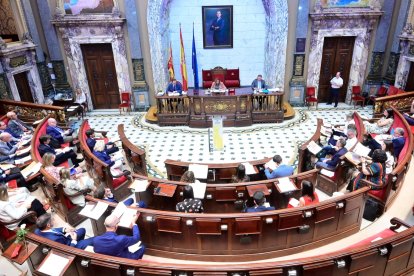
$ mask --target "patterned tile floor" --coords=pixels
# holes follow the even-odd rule
[[[120,116],[116,111],[99,111],[88,114],[87,118],[93,128],[101,130],[109,130],[109,137],[117,137],[117,124],[124,124],[126,135],[133,144],[146,149],[147,160],[150,174],[157,176],[166,177],[166,172],[164,164],[165,159],[171,159],[199,163],[217,163],[240,162],[270,157],[276,154],[280,154],[286,163],[296,165],[298,147],[312,136],[316,128],[316,119],[320,118],[332,124],[338,124],[344,122],[345,114],[354,110],[353,106],[342,104],[337,108],[320,103],[318,110],[297,107],[295,118],[279,124],[259,124],[248,127],[230,128],[224,128],[225,149],[221,152],[209,153],[208,129],[197,129],[185,127],[161,127],[145,122],[145,113],[135,113]],[[372,106],[356,109],[360,114],[368,117],[372,116]]]

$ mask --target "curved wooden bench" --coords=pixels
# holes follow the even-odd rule
[[[383,111],[393,106],[398,108],[401,112],[407,112],[410,110],[411,104],[414,99],[414,92],[405,92],[399,94],[388,96],[380,97],[375,99],[374,106],[374,118],[379,118],[383,116]]]
[[[90,150],[86,142],[86,136],[85,132],[90,128],[88,120],[84,120],[82,124],[79,129],[78,136],[80,143],[80,148],[85,160],[88,171],[92,176],[96,176],[103,183],[105,183],[106,187],[110,188],[115,197],[119,200],[126,198],[130,193],[128,187],[130,183],[130,179],[124,176],[114,178],[111,173],[110,168],[106,163],[102,161],[93,154]]]
[[[64,220],[70,224],[75,225],[79,224],[85,219],[78,214],[82,207],[72,204],[71,199],[73,197],[75,197],[80,194],[83,194],[87,191],[82,191],[74,195],[68,195],[64,192],[62,184],[56,179],[52,176],[42,167],[39,172],[43,175],[42,185],[42,189],[45,195],[51,204],[53,208]],[[32,160],[38,162],[42,163],[42,159],[38,151],[39,141],[40,136],[46,134],[47,120],[51,117],[50,113],[35,129],[31,143],[31,154]],[[63,166],[69,168],[69,162],[65,162],[58,166]]]
[[[147,248],[147,253],[156,256],[180,259],[226,261],[248,261],[280,256],[295,253],[322,245],[350,235],[359,231],[366,195],[368,188],[364,188],[352,193],[324,201],[318,204],[298,208],[252,213],[228,213],[200,214],[173,212],[133,207],[128,207],[137,210],[140,214],[137,223],[140,229],[142,241]],[[98,199],[87,197],[91,201],[98,202]],[[110,204],[113,208],[117,204]],[[104,228],[102,224],[99,228]]]
[[[59,122],[65,123],[65,115],[64,108],[62,107],[55,106],[43,104],[39,104],[27,102],[16,101],[10,100],[0,100],[0,114],[5,114],[10,111],[17,111],[19,116],[23,120],[27,119],[27,120],[32,122],[34,121],[43,119],[45,116],[50,115],[55,118]]]
[[[269,194],[266,198],[269,203],[279,209],[286,208],[290,197],[295,197],[299,199],[301,192],[301,181],[308,180],[315,184],[318,170],[313,170],[293,175],[289,177],[296,186],[297,190],[284,194],[280,192],[276,186],[278,179],[274,179],[258,181],[235,183],[223,183],[207,184],[206,191],[203,200],[204,213],[222,213],[241,212],[243,207],[243,202],[251,198],[252,194],[257,190],[266,190]],[[166,210],[175,211],[175,205],[183,200],[182,196],[184,188],[188,183],[168,180],[138,175],[134,175],[134,179],[145,180],[149,181],[149,185],[145,192],[135,192],[137,202],[142,200],[146,203],[148,208],[160,210]],[[163,196],[154,195],[154,192],[160,183],[176,186],[175,192],[172,196],[167,198]]]
[[[46,257],[45,253],[51,250],[57,250],[74,259],[69,269],[72,275],[91,275],[103,273],[107,275],[227,275],[251,275],[255,276],[296,275],[356,275],[361,274],[369,276],[388,275],[410,275],[414,270],[413,254],[414,238],[414,226],[399,232],[395,231],[402,226],[409,226],[394,217],[391,222],[390,232],[395,232],[380,240],[357,245],[334,252],[310,257],[281,261],[272,261],[253,263],[203,264],[181,264],[177,261],[173,263],[164,263],[147,260],[132,260],[104,255],[85,251],[57,243],[31,233],[26,236],[28,240],[38,246],[30,257],[32,267],[37,267]]]
[[[181,177],[188,169],[190,164],[200,164],[207,165],[209,170],[207,178],[207,181],[202,181],[209,183],[227,183],[231,181],[232,176],[236,174],[237,168],[240,164],[248,162],[258,169],[258,174],[250,176],[250,180],[262,180],[267,178],[262,171],[264,164],[270,161],[273,157],[269,157],[264,159],[241,162],[227,163],[216,164],[218,163],[208,163],[186,162],[168,159],[164,162],[166,167],[168,179],[178,181],[182,178]]]
[[[124,124],[119,124],[118,127],[118,135],[119,135],[126,158],[129,163],[130,166],[134,173],[140,174],[143,175],[147,175],[146,155],[144,150],[143,150],[139,148],[129,141],[125,134],[124,128]]]

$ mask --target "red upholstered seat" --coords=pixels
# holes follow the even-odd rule
[[[123,177],[115,178],[113,180],[113,187],[116,188],[128,180],[126,176],[121,176]]]
[[[375,100],[375,98],[386,96],[387,92],[387,88],[383,86],[381,86],[378,90],[376,95],[370,96],[370,100]]]
[[[361,102],[362,104],[363,107],[365,103],[365,99],[366,98],[362,97],[361,91],[361,87],[359,86],[352,86],[352,96],[351,101],[354,102],[354,106],[357,104],[355,103]]]
[[[356,248],[361,246],[365,246],[369,244],[375,240],[380,238],[383,239],[390,237],[396,234],[397,233],[389,229],[386,229],[382,231],[361,241],[350,246],[345,248],[346,249],[352,248]]]
[[[120,113],[121,114],[122,107],[123,108],[127,108],[127,111],[132,111],[131,104],[132,106],[131,97],[131,93],[127,92],[122,92],[121,95],[121,104],[119,105]]]
[[[397,93],[398,94],[396,95],[401,94],[405,93],[405,91],[401,89],[398,89]]]
[[[385,185],[382,189],[378,190],[370,190],[368,193],[373,196],[379,199],[383,202],[386,200],[386,192],[387,188]]]
[[[387,93],[388,91],[388,96],[396,95],[398,92],[398,88],[395,87],[395,86],[391,86],[389,87]]]
[[[11,180],[7,182],[9,188],[12,189],[19,187],[17,185],[17,181],[15,180]]]
[[[238,80],[226,80],[225,83],[224,83],[226,87],[240,87],[240,81]]]
[[[11,230],[10,230],[6,227],[4,225],[0,224],[0,236],[5,240],[7,240],[13,237],[14,235],[15,237],[15,232]]]
[[[239,69],[227,69],[226,79],[227,81],[230,80],[235,80],[239,81]]]
[[[69,198],[65,196],[64,198],[65,202],[64,203],[66,206],[68,210],[70,210],[76,206],[76,205],[73,204]]]
[[[318,100],[316,96],[316,91],[315,87],[307,87],[306,90],[305,104],[309,106],[307,107],[310,108],[310,103],[316,103],[316,107],[317,109],[318,101]]]

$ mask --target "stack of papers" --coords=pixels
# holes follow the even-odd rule
[[[206,183],[196,182],[198,183],[194,183],[188,184],[193,188],[194,198],[203,199],[204,199],[207,185]]]
[[[15,167],[14,165],[10,164],[0,164],[0,169],[2,169],[4,171]]]
[[[23,164],[28,161],[32,159],[30,155],[29,155],[25,157],[20,159],[15,160],[15,163],[16,165]]]
[[[360,158],[361,157],[357,154],[353,152],[348,152],[344,155],[346,159],[355,165],[357,165],[361,163]]]
[[[300,202],[298,202],[300,201],[294,198],[292,198],[289,200],[289,204],[294,207],[298,207]]]
[[[208,171],[208,165],[194,164],[190,164],[189,167],[189,171],[192,171],[197,179],[207,179]]]
[[[120,219],[118,226],[129,228],[131,224],[133,216],[138,212],[134,209],[126,207],[124,203],[122,202],[121,202],[117,204],[117,206],[112,213],[114,215]]]
[[[335,173],[334,171],[330,171],[325,169],[321,169],[320,173],[324,175],[329,177],[333,177]]]
[[[21,150],[16,151],[15,155],[16,153],[16,157],[17,156],[23,155],[29,152],[30,152],[31,148],[31,146],[29,146]]]
[[[257,173],[253,165],[248,162],[243,163],[241,164],[245,166],[245,171],[247,175],[250,175],[257,174]]]
[[[365,146],[358,142],[353,150],[353,152],[360,156],[367,157],[371,150],[371,149]]]
[[[170,92],[169,91],[168,96],[178,96],[181,95],[177,92]]]
[[[322,147],[321,147],[313,141],[309,141],[311,142],[307,145],[307,148],[311,153],[315,155],[321,151],[322,149]]]
[[[96,220],[98,220],[104,213],[107,209],[108,208],[108,204],[104,202],[100,201],[97,204],[89,203],[86,204],[85,207],[81,210],[79,214],[90,218]]]
[[[272,160],[271,160],[265,164],[265,167],[270,168],[272,171],[276,169],[277,168],[277,164]]]
[[[162,92],[158,92],[157,95],[158,96],[162,96],[166,93],[164,92],[160,91]]]
[[[288,177],[284,177],[282,178],[278,178],[278,182],[279,182],[277,185],[281,193],[284,193],[292,191],[297,190],[296,186],[292,183]]]
[[[132,253],[134,253],[138,251],[141,247],[141,241],[138,241],[137,243],[128,247],[128,251]]]
[[[47,275],[55,276],[62,275],[63,275],[65,271],[65,267],[67,266],[70,261],[69,259],[59,255],[53,254],[53,252],[51,252],[45,259],[41,265],[38,269],[38,271]]]
[[[135,191],[136,192],[142,192],[146,191],[146,190],[150,184],[150,181],[146,180],[141,180],[137,179],[128,187],[131,189]]]
[[[42,165],[40,162],[37,162],[33,161],[33,162],[21,171],[21,173],[25,179],[26,179],[35,174],[38,173]]]

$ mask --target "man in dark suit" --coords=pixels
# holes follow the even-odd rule
[[[87,144],[92,153],[93,152],[96,142],[94,129],[88,129],[85,133],[87,138],[86,141]],[[119,149],[113,142],[107,142],[105,146],[105,150],[108,155],[116,152],[120,150]]]
[[[6,132],[7,133],[11,134],[16,142],[19,141],[20,136],[14,133],[7,125],[7,124],[2,121],[0,121],[0,133]]]
[[[6,116],[9,118],[8,127],[11,131],[11,132],[20,137],[24,135],[22,134],[34,132],[33,131],[33,128],[29,126],[19,119],[18,118],[15,112],[11,111],[6,114]]]
[[[262,79],[262,75],[259,74],[255,80],[254,79],[251,85],[252,90],[256,90],[265,89],[267,88],[265,81],[265,80]]]
[[[47,135],[42,135],[39,139],[40,145],[39,143],[38,149],[39,153],[42,158],[45,153],[51,153],[55,155],[55,160],[53,164],[55,166],[57,166],[70,159],[75,167],[79,167],[79,163],[83,161],[83,159],[78,159],[76,154],[73,150],[69,148],[61,149],[55,149],[49,145],[49,144],[51,140],[51,136]]]
[[[59,142],[60,145],[69,142],[71,142],[75,139],[72,135],[72,131],[70,130],[64,130],[57,126],[57,121],[53,118],[49,118],[47,122],[48,124],[47,128],[46,129],[46,134],[50,135],[52,138]]]
[[[246,208],[245,211],[246,212],[258,212],[275,210],[275,208],[267,204],[266,203],[266,199],[264,193],[261,191],[256,191],[253,196],[253,198],[254,206]]]
[[[135,252],[131,252],[128,247],[137,244],[140,240],[140,232],[136,222],[139,215],[135,214],[131,222],[133,234],[132,236],[120,235],[116,235],[116,230],[119,222],[119,218],[112,214],[106,218],[104,223],[106,228],[106,233],[100,236],[94,237],[94,251],[98,253],[117,257],[121,257],[131,259],[141,259],[143,255],[145,250],[145,246],[141,244],[139,248]]]
[[[33,232],[37,235],[44,237],[53,241],[80,249],[85,249],[88,245],[93,246],[94,242],[94,238],[85,239],[85,235],[86,231],[85,228],[74,229],[66,227],[67,228],[53,228],[53,220],[50,214],[46,213],[38,218],[36,222],[37,229]]]
[[[346,140],[342,137],[340,137],[337,141],[335,148],[334,147],[335,152],[331,158],[330,159],[326,158],[323,158],[319,160],[320,161],[316,163],[316,167],[317,167],[328,169],[335,169],[340,160],[340,157],[347,153],[347,149],[345,148],[346,142]]]
[[[176,92],[182,95],[182,84],[175,79],[172,79],[170,83],[168,85],[166,91],[168,93]]]
[[[405,133],[403,128],[396,128],[394,132],[394,136],[392,140],[393,148],[394,152],[394,156],[398,159],[401,152],[405,144],[405,139],[404,135]]]
[[[17,144],[13,145],[11,143],[13,139],[12,135],[6,132],[4,132],[0,134],[0,160],[9,163],[14,163],[14,161],[30,154],[30,152],[24,154],[16,157],[16,151],[21,147],[22,143],[23,142],[18,142]]]
[[[214,45],[224,45],[226,40],[224,26],[225,28],[224,20],[222,17],[221,11],[219,9],[216,13],[216,18],[212,23],[209,29],[213,31],[213,39]]]

